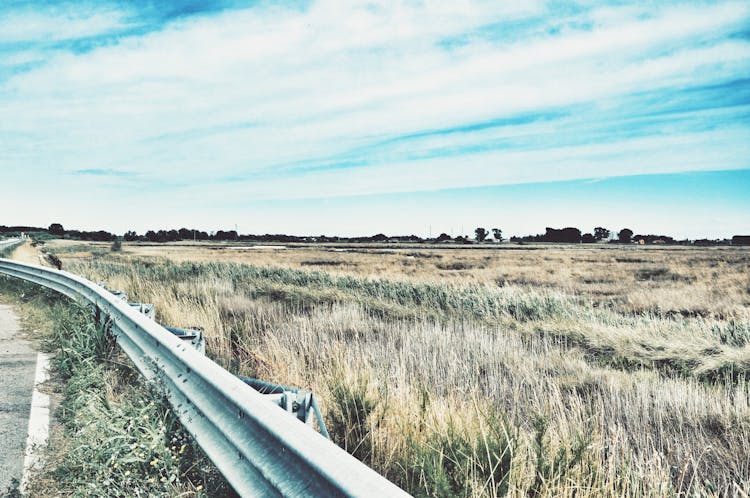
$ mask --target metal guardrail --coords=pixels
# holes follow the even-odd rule
[[[161,386],[180,420],[231,485],[241,496],[400,497],[410,495],[289,414],[284,414],[261,394],[127,303],[103,288],[77,275],[62,271],[0,259],[0,273],[19,278],[53,289],[77,301],[92,303],[109,317],[117,342],[145,377]]]
[[[18,238],[14,239],[1,239],[0,242],[0,250],[2,250],[14,247],[14,246],[24,242],[25,239],[21,238]]]

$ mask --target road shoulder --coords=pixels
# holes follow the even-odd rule
[[[6,490],[21,479],[28,432],[28,425],[37,360],[37,352],[32,342],[28,340],[21,326],[20,320],[12,307],[6,304],[0,304],[0,439],[4,447],[0,457],[0,490]]]

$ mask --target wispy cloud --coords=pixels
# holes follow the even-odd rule
[[[134,176],[134,173],[127,171],[118,170],[110,169],[103,169],[92,168],[88,169],[78,169],[71,172],[76,175],[91,176],[114,177],[130,177]]]
[[[384,193],[667,172],[750,168],[750,40],[747,35],[750,7],[747,2],[669,2],[632,6],[613,4],[481,1],[365,4],[328,0],[289,3],[189,0],[174,2],[81,2],[16,2],[0,7],[0,115],[13,118],[0,120],[0,169],[64,181],[67,174],[107,179],[106,188],[166,192],[182,200],[197,195],[220,202],[237,201],[249,195],[268,200]],[[11,175],[21,186],[24,174]],[[98,168],[79,169],[82,162]]]
[[[0,32],[0,43],[21,45],[28,44],[42,44],[65,40],[81,39],[108,33],[126,28],[127,24],[123,17],[123,13],[113,9],[91,9],[87,6],[81,10],[80,5],[63,3],[59,5],[49,4],[40,6],[29,2],[24,8],[6,9],[2,16],[2,24],[3,28]]]

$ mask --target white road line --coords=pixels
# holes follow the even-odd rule
[[[33,473],[41,469],[42,462],[41,451],[47,444],[49,438],[50,416],[50,396],[39,391],[40,386],[48,380],[49,358],[45,353],[38,353],[34,387],[32,397],[28,431],[28,435],[25,453],[22,478],[19,487],[20,494],[25,495],[30,478]]]

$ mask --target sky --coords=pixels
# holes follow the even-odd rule
[[[575,226],[590,232],[595,226],[685,237],[725,237],[750,231],[750,1],[686,2],[431,1],[353,2],[346,1],[126,0],[3,0],[0,4],[0,224],[48,225],[58,221],[68,228],[142,231],[161,228],[237,229],[243,233],[339,234],[471,234],[476,226],[501,228],[507,236],[544,232],[545,227]]]

